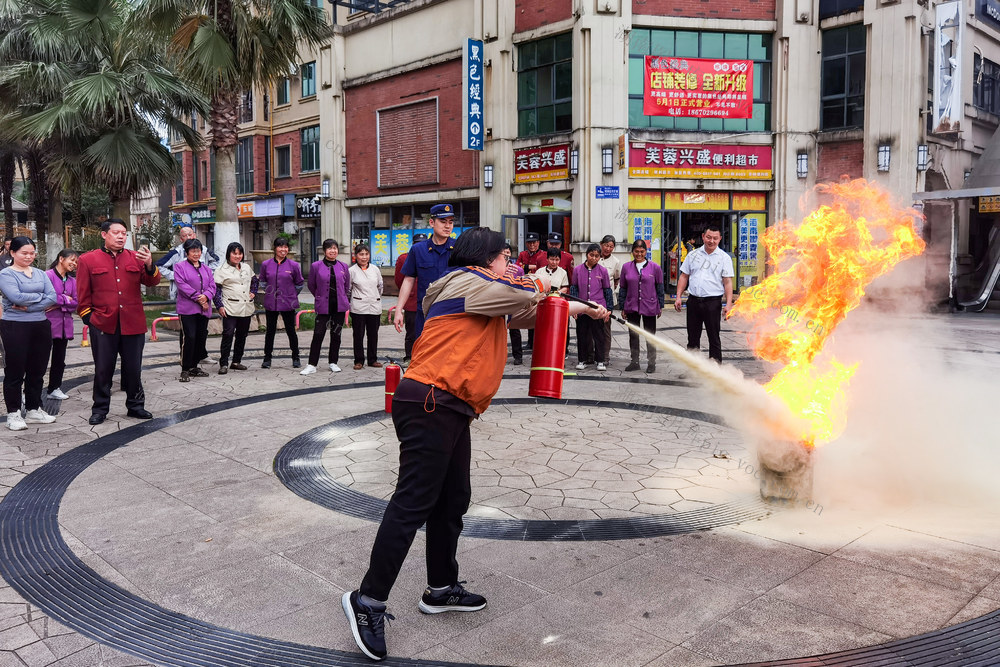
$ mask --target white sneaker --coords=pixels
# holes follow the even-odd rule
[[[40,409],[29,410],[26,412],[25,421],[27,423],[38,423],[47,424],[56,421],[56,416],[48,415],[44,410]]]
[[[48,397],[60,400],[65,400],[69,398],[67,394],[66,394],[58,388],[48,393]]]
[[[300,373],[300,375],[308,375],[313,374],[317,372],[317,368],[312,365],[307,365]]]
[[[599,362],[595,368],[599,371],[606,371],[607,369],[605,364]]]
[[[579,370],[583,370],[586,368],[586,364],[585,364],[581,362],[576,365],[576,369]]]
[[[331,372],[337,373],[341,372],[341,368],[335,363],[332,363],[329,365]]]
[[[8,413],[7,418],[7,425],[9,429],[13,431],[26,430],[27,426],[24,419],[21,416],[19,411],[14,413]]]

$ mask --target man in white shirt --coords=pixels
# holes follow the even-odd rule
[[[612,286],[613,295],[618,293],[621,270],[621,260],[613,255],[616,245],[616,238],[612,235],[605,235],[600,241],[601,257],[597,262],[607,270]],[[610,366],[611,330],[611,318],[604,322],[605,331],[604,358],[607,366]],[[613,310],[614,304],[609,303],[608,307]]]
[[[720,331],[722,317],[732,306],[734,266],[731,257],[718,247],[721,240],[721,228],[713,223],[708,226],[702,236],[703,246],[689,252],[681,265],[674,307],[679,313],[682,309],[681,295],[686,288],[689,293],[687,304],[687,323],[688,337],[687,350],[699,350],[703,323],[709,340],[709,357],[722,364]]]

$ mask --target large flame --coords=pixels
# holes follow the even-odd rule
[[[766,229],[762,240],[773,272],[758,285],[743,292],[729,315],[747,319],[751,325],[750,345],[760,358],[784,365],[764,388],[787,404],[793,413],[810,425],[799,439],[813,447],[833,440],[843,431],[846,421],[846,401],[844,387],[856,369],[856,365],[846,366],[829,355],[819,355],[827,339],[851,310],[859,306],[867,285],[903,260],[923,252],[925,245],[914,230],[914,221],[922,216],[916,211],[893,206],[889,194],[863,179],[816,187],[824,204],[807,216],[797,228],[786,221]]]

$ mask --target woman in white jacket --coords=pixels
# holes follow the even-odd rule
[[[365,359],[364,338],[367,333],[367,362],[370,367],[382,367],[376,355],[381,314],[382,314],[381,297],[383,290],[383,281],[380,269],[370,264],[370,251],[367,245],[359,244],[355,249],[356,263],[350,267],[351,290],[350,305],[353,331],[355,370],[363,369]]]
[[[253,315],[255,311],[254,299],[258,289],[258,279],[249,263],[243,261],[245,254],[244,247],[240,243],[234,242],[227,247],[225,263],[215,270],[214,279],[218,286],[214,302],[223,321],[223,332],[220,350],[220,363],[219,374],[226,374],[229,368],[236,370],[246,370],[246,366],[241,364],[245,343]],[[230,366],[230,350],[236,338]]]

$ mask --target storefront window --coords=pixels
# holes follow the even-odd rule
[[[771,54],[772,34],[739,33],[644,29],[635,29],[629,36],[629,126],[633,128],[656,128],[695,131],[766,131],[771,129]],[[697,118],[662,116],[647,116],[643,114],[644,60],[646,55],[749,60],[754,61],[753,80],[753,113],[750,119]]]
[[[572,130],[572,33],[565,33],[553,37],[518,45],[518,136],[524,137]]]
[[[862,127],[864,123],[864,97],[866,66],[866,28],[862,23],[850,26],[823,31],[822,38],[821,130],[829,130]]]

